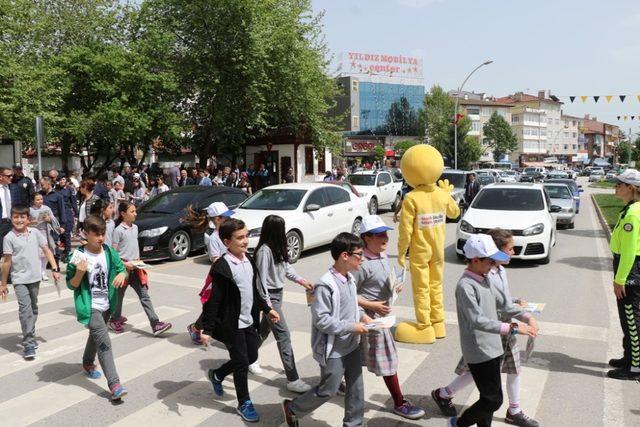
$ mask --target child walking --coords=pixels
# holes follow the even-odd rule
[[[501,336],[504,350],[501,372],[507,374],[507,393],[509,401],[509,406],[505,419],[505,423],[525,427],[537,427],[539,423],[526,415],[520,408],[520,351],[517,345],[517,336],[509,334]],[[526,323],[537,330],[537,322],[535,318],[521,308],[527,301],[512,298],[504,265],[508,264],[508,261],[499,264],[488,273],[487,277],[491,286],[503,295],[504,299],[509,307],[506,311],[498,310],[498,320],[512,324],[512,317]],[[463,358],[462,357],[455,371],[457,377],[447,386],[432,391],[432,396],[444,415],[455,416],[457,412],[451,401],[455,393],[473,382],[472,376]],[[491,237],[498,248],[510,256],[514,253],[514,244],[512,234],[509,230],[493,229],[486,233]]]
[[[113,218],[115,210],[115,205],[112,201],[104,199],[98,199],[91,208],[90,213],[92,215],[96,215],[103,218],[105,222],[106,226],[105,237],[103,243],[111,247],[112,243],[113,232],[115,228],[115,222]]]
[[[33,197],[33,205],[30,209],[30,213],[31,225],[35,227],[44,237],[51,252],[55,254],[56,248],[56,240],[54,237],[53,233],[61,234],[65,231],[60,226],[58,219],[54,215],[52,211],[48,206],[44,205],[43,195],[40,193],[35,193]],[[41,261],[42,281],[48,281],[48,277],[46,272],[46,268],[48,261],[46,255],[43,251],[39,251],[40,261]]]
[[[396,282],[395,274],[389,264],[386,252],[389,238],[386,232],[393,227],[388,227],[378,215],[368,215],[363,218],[359,233],[365,244],[364,260],[360,269],[353,273],[358,293],[358,302],[368,316],[372,318],[383,317],[391,313],[389,302],[394,291],[398,292],[403,289]],[[362,358],[369,371],[378,376],[382,376],[387,387],[394,401],[393,413],[409,419],[418,419],[424,416],[425,411],[405,399],[401,391],[397,373],[398,363],[398,356],[393,336],[390,329],[382,329],[378,331],[372,331],[361,339],[360,346]]]
[[[506,315],[512,316],[522,314],[521,309],[515,308],[506,295],[493,286],[487,276],[498,262],[507,263],[511,257],[498,249],[490,235],[478,234],[470,237],[465,244],[463,249],[466,257],[467,267],[457,284],[455,293],[461,344],[463,358],[480,393],[480,398],[458,418],[452,416],[449,420],[449,425],[463,427],[476,424],[481,427],[491,425],[493,414],[502,405],[503,397],[500,376],[501,363],[505,351],[502,344],[501,336],[506,336],[520,334],[534,337],[538,334],[535,320],[528,325],[523,324],[503,322],[498,319],[498,310]],[[437,399],[440,395],[434,391],[431,396]]]
[[[96,368],[95,363],[96,353],[111,392],[111,400],[120,400],[128,391],[120,384],[120,380],[116,370],[112,348],[107,326],[107,321],[117,304],[117,289],[126,286],[126,270],[118,254],[115,250],[104,244],[106,225],[103,219],[97,216],[91,215],[85,219],[84,228],[87,244],[76,249],[82,253],[84,258],[76,266],[72,263],[67,264],[66,280],[68,288],[74,291],[74,297],[77,320],[89,328],[89,333],[82,360],[83,370],[89,378],[95,379],[100,378],[101,374]]]
[[[119,204],[119,223],[113,231],[112,246],[119,254],[129,274],[128,279],[128,285],[133,288],[137,295],[149,320],[154,336],[158,336],[167,331],[172,327],[171,323],[160,321],[154,310],[150,297],[147,290],[148,286],[146,271],[135,266],[133,262],[140,260],[138,240],[138,227],[133,223],[137,215],[136,208],[131,202],[124,201]],[[109,321],[109,328],[118,333],[125,331],[122,325],[127,320],[121,314],[122,306],[127,286],[118,289],[118,302]]]
[[[35,339],[35,326],[38,315],[38,297],[40,281],[42,277],[42,265],[39,260],[39,251],[43,252],[52,267],[54,281],[60,280],[59,268],[44,236],[37,230],[29,227],[29,207],[17,205],[11,208],[11,220],[13,228],[3,239],[3,261],[0,294],[4,300],[8,294],[7,283],[10,272],[19,309],[18,314],[23,337],[22,342],[24,360],[34,359],[38,345]]]
[[[202,343],[207,346],[212,338],[224,343],[229,352],[230,360],[215,370],[208,370],[208,377],[212,384],[214,392],[218,397],[223,395],[223,382],[225,377],[232,373],[234,382],[238,404],[236,411],[247,422],[258,422],[260,418],[251,401],[248,388],[248,366],[257,359],[259,343],[258,330],[261,311],[274,322],[279,322],[279,314],[268,305],[258,288],[256,267],[246,254],[248,246],[248,231],[243,221],[231,218],[220,225],[219,235],[228,250],[211,268],[210,273],[215,284],[215,291],[204,305],[201,318],[203,329],[201,336]]]
[[[275,215],[269,215],[263,220],[260,237],[255,254],[255,260],[263,290],[266,292],[267,299],[280,318],[279,322],[273,324],[263,315],[260,326],[260,337],[262,343],[269,336],[270,331],[274,335],[287,379],[287,390],[302,394],[312,388],[300,378],[297,371],[291,341],[290,332],[287,325],[282,308],[285,278],[297,283],[307,290],[312,290],[314,285],[297,274],[289,262],[285,230],[285,222],[282,217]],[[251,373],[258,374],[262,372],[258,360],[248,367]]]
[[[331,243],[331,255],[334,260],[333,266],[319,280],[315,285],[313,302],[311,306],[312,322],[312,349],[314,359],[320,364],[321,378],[319,385],[293,400],[285,399],[282,404],[285,420],[288,426],[297,426],[299,418],[317,409],[337,394],[342,378],[346,380],[344,427],[363,426],[364,410],[364,390],[359,345],[360,335],[367,333],[366,323],[370,323],[371,319],[359,308],[355,283],[351,273],[359,269],[364,255],[364,244],[360,238],[350,233],[343,232],[336,236]]]

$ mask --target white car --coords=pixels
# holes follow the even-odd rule
[[[383,170],[379,171],[364,171],[351,174],[347,177],[347,181],[351,183],[359,194],[367,201],[370,214],[377,214],[379,208],[388,208],[394,211],[397,206],[402,202],[402,181],[395,180],[390,171]]]
[[[544,188],[541,184],[520,183],[513,184],[497,183],[482,188],[458,224],[456,251],[458,255],[464,256],[463,247],[471,234],[484,233],[496,227],[512,230],[515,245],[513,258],[528,260],[537,260],[544,265],[550,261],[551,248],[556,244],[556,217],[551,214],[561,212],[560,206],[552,206],[548,195]]]
[[[504,171],[500,171],[499,174],[499,178],[500,182],[511,183],[515,183],[518,181],[516,171],[506,170]]]
[[[340,186],[328,183],[291,183],[270,186],[255,193],[237,208],[233,217],[244,221],[249,229],[249,250],[255,249],[259,240],[262,224],[265,217],[272,214],[281,216],[285,221],[285,228],[290,262],[296,262],[302,251],[330,243],[335,236],[342,232],[358,232],[363,217],[369,213],[366,200],[345,189]]]
[[[602,180],[605,179],[605,175],[603,170],[599,169],[593,169],[590,174],[589,177],[588,181],[591,182],[597,182]]]

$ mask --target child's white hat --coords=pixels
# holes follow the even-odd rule
[[[217,216],[229,217],[233,215],[236,211],[229,210],[225,203],[221,202],[213,202],[206,208],[207,216],[212,217],[219,217]]]
[[[490,258],[496,261],[506,262],[510,259],[509,255],[499,250],[490,236],[485,234],[472,234],[466,242],[463,249],[466,259],[481,258]]]
[[[386,231],[394,229],[388,226],[383,222],[382,218],[377,215],[367,215],[363,217],[359,232],[361,234],[368,233],[377,234]]]

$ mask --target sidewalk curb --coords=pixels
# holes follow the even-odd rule
[[[607,240],[610,241],[611,237],[611,231],[599,206],[596,201],[595,196],[594,194],[591,194],[590,197],[595,208],[601,227],[605,232],[607,237]]]

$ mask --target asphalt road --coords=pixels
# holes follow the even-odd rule
[[[0,304],[0,410],[2,425],[93,426],[111,425],[136,426],[146,423],[156,426],[244,425],[235,413],[235,396],[230,377],[225,383],[227,393],[221,400],[214,397],[204,371],[225,361],[228,354],[218,345],[205,350],[191,344],[184,328],[199,315],[198,293],[209,264],[202,254],[177,263],[158,263],[150,272],[152,300],[162,320],[173,322],[173,329],[162,338],[154,338],[135,293],[129,290],[123,312],[130,320],[125,333],[112,336],[117,368],[130,393],[121,405],[110,404],[104,379],[91,380],[80,374],[80,363],[87,332],[76,321],[70,291],[64,290],[59,298],[51,282],[42,285],[37,333],[41,345],[33,362],[22,361],[16,300]],[[617,314],[610,284],[612,279],[610,255],[587,190],[583,196],[575,230],[560,230],[550,265],[515,262],[507,269],[513,295],[547,305],[539,317],[541,329],[533,355],[523,369],[521,405],[525,412],[547,426],[601,426],[640,425],[640,410],[637,399],[640,384],[605,379],[606,361],[621,351]],[[449,383],[460,354],[453,287],[465,266],[454,256],[455,224],[448,224],[444,284],[448,337],[431,345],[398,345],[400,354],[399,374],[404,395],[427,410],[426,418],[408,423],[388,411],[391,401],[382,379],[365,372],[366,416],[369,426],[446,425],[429,395],[432,389]],[[283,425],[279,402],[294,395],[285,390],[285,379],[272,337],[259,352],[265,374],[250,377],[251,397],[262,417],[261,425]],[[293,344],[301,377],[314,384],[320,371],[310,355],[309,315],[302,287],[289,283],[285,293],[285,313],[293,335]],[[332,262],[326,247],[306,253],[294,268],[308,280],[317,279]],[[343,412],[342,401],[338,397],[301,421],[302,426],[339,426]],[[411,292],[402,293],[394,310],[400,319],[413,317]],[[472,386],[454,398],[459,410],[473,402],[477,395]],[[396,232],[391,232],[390,257],[396,257]],[[506,405],[495,414],[495,425],[502,425]],[[391,213],[382,214],[391,225]]]

